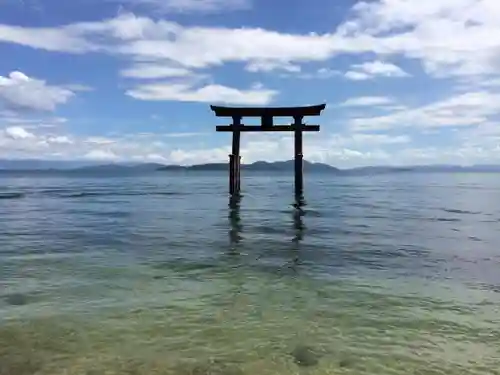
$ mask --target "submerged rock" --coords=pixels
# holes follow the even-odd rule
[[[294,348],[294,350],[290,353],[294,359],[294,361],[297,365],[305,367],[314,366],[318,364],[320,358],[320,354],[313,348],[309,346],[305,345],[299,345]]]
[[[25,305],[29,303],[29,299],[28,295],[20,293],[13,293],[15,294],[11,294],[4,296],[4,298],[5,302],[11,305],[16,306],[21,306]]]
[[[225,363],[220,360],[215,360],[197,364],[183,371],[183,374],[190,375],[242,375],[245,373],[239,367],[233,364],[229,363]]]
[[[349,367],[352,365],[352,360],[348,359],[341,359],[339,362],[339,366],[342,368]]]

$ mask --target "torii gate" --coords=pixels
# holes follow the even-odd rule
[[[295,154],[295,195],[300,197],[303,193],[303,131],[320,131],[320,125],[307,125],[303,123],[304,116],[319,116],[326,106],[326,103],[321,105],[294,107],[236,107],[210,106],[216,117],[232,117],[233,123],[229,125],[224,125],[216,126],[216,131],[221,132],[232,132],[232,152],[229,156],[229,191],[231,195],[239,194],[240,190],[240,166],[241,162],[240,149],[240,140],[241,132],[274,132],[293,131],[295,138],[294,146]],[[291,125],[274,125],[274,117],[293,117],[294,121]],[[261,125],[245,125],[241,122],[243,117],[261,117]]]

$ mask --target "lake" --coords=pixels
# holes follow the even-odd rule
[[[313,174],[305,175],[305,206],[294,207],[292,175],[244,174],[242,182],[243,199],[229,203],[227,175],[215,173],[160,173],[142,176],[0,177],[0,375],[89,375],[134,374],[236,375],[349,374],[500,374],[500,174],[410,174],[346,177]]]

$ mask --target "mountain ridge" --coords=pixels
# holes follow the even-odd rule
[[[158,163],[114,163],[100,164],[96,162],[74,161],[50,161],[30,159],[12,160],[0,159],[0,173],[36,173],[40,174],[49,173],[99,173],[103,174],[130,173],[130,174],[160,172],[175,171],[227,171],[228,167],[227,163],[209,163],[184,166],[175,164],[169,165]],[[404,166],[367,166],[342,169],[323,163],[315,163],[304,160],[304,172],[320,172],[341,175],[401,173],[438,172],[442,173],[479,172],[500,172],[500,165],[490,164],[482,164],[467,166],[440,164]],[[272,162],[260,161],[241,165],[242,171],[293,172],[294,164],[293,160]]]

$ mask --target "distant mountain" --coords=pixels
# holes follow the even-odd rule
[[[475,165],[474,168],[475,170],[483,172],[500,172],[500,165]]]
[[[270,162],[260,161],[249,164],[242,164],[242,170],[253,171],[273,171],[277,172],[282,171],[293,171],[294,165],[293,159],[288,161]],[[164,166],[159,168],[160,171],[183,170],[208,171],[225,171],[229,168],[227,163],[211,163],[207,164],[202,164],[183,167],[175,165]],[[304,160],[303,165],[304,172],[340,172],[340,170],[327,164],[317,163],[312,163]]]
[[[489,173],[493,173],[500,172],[500,165],[477,165],[467,166],[445,165],[424,165],[397,167],[395,166],[370,166],[347,169],[340,169],[324,163],[312,163],[304,160],[303,165],[304,172],[314,172],[333,173],[339,175],[361,175],[403,173],[472,173],[476,172]],[[294,160],[287,161],[269,162],[263,161],[259,161],[249,164],[242,164],[242,170],[251,171],[266,171],[270,172],[293,171],[294,167]],[[192,170],[201,171],[225,171],[229,168],[227,163],[210,163],[188,166],[181,166],[177,165],[161,166],[158,170],[163,171],[181,170],[188,171]]]
[[[35,160],[0,160],[0,174],[7,174],[95,174],[99,175],[132,174],[154,173],[160,171],[228,171],[228,163],[210,163],[187,166],[175,165],[165,165],[157,163],[122,163],[100,164],[84,161],[57,161]],[[367,175],[397,173],[500,173],[500,165],[477,165],[467,166],[445,165],[422,165],[398,167],[390,166],[371,166],[348,169],[339,169],[327,164],[304,161],[303,168],[306,173],[330,173],[336,175]],[[242,164],[242,171],[281,172],[293,173],[294,160],[273,162],[259,161],[249,164]]]
[[[294,168],[294,160],[285,161],[271,162],[260,161],[247,165],[243,166],[243,169],[259,171],[292,171]],[[309,172],[339,172],[339,169],[329,165],[321,163],[313,163],[303,160],[303,167],[304,171]]]
[[[206,163],[208,164],[203,164],[187,166],[173,165],[167,165],[163,166],[158,169],[160,171],[222,171],[228,169],[228,163]]]
[[[44,175],[51,174],[92,174],[105,175],[150,173],[155,172],[165,165],[154,163],[124,163],[100,164],[82,161],[76,161],[72,162],[64,161],[24,160],[0,160],[0,174],[15,174],[19,175],[36,174],[40,174]]]

